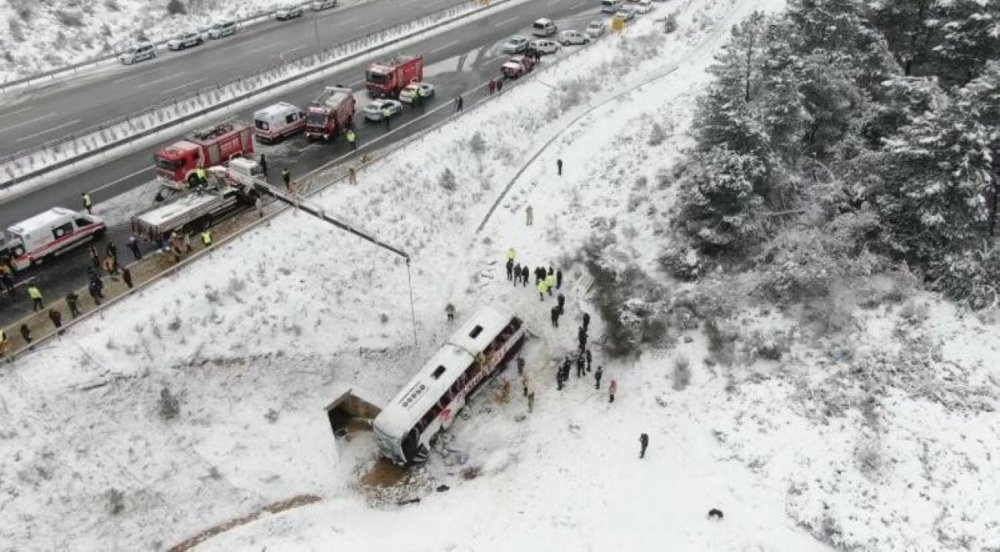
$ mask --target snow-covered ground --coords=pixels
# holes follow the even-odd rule
[[[411,253],[418,345],[412,345],[406,268],[400,259],[294,211],[215,250],[209,258],[143,291],[0,373],[0,505],[2,549],[160,549],[279,501],[315,494],[323,500],[235,527],[201,544],[204,550],[328,550],[331,546],[420,550],[608,550],[825,550],[825,541],[872,550],[937,550],[945,543],[985,550],[998,525],[998,421],[987,389],[998,353],[981,336],[997,335],[996,322],[979,322],[921,295],[885,309],[852,313],[860,327],[849,349],[854,357],[911,352],[951,371],[926,370],[941,386],[894,386],[858,420],[852,414],[864,395],[843,372],[844,344],[818,341],[785,314],[745,310],[726,325],[795,343],[780,361],[752,360],[727,368],[711,359],[710,342],[696,329],[675,333],[673,344],[628,361],[610,361],[595,347],[595,363],[606,366],[602,391],[572,375],[566,390],[556,391],[553,364],[573,347],[581,310],[594,312],[572,259],[595,232],[616,237],[616,255],[653,273],[663,240],[663,219],[677,191],[657,179],[689,143],[685,133],[708,64],[731,25],[754,9],[779,9],[781,0],[715,0],[678,6],[680,29],[667,37],[647,15],[622,39],[604,41],[408,146],[360,174],[358,186],[331,188],[317,199],[327,210]],[[536,334],[523,351],[538,404],[531,415],[516,389],[509,403],[495,401],[497,383],[478,396],[427,463],[400,485],[381,490],[360,483],[377,458],[368,434],[334,444],[323,407],[345,386],[380,405],[396,392],[449,333],[442,308],[452,301],[460,318],[492,300],[517,310]],[[530,266],[554,264],[565,269],[568,309],[558,331],[547,322],[551,299],[540,302],[533,288],[512,288],[502,275],[504,251],[512,245]],[[655,119],[667,134],[658,146],[647,143]],[[690,383],[674,375],[681,356],[690,362]],[[640,432],[652,438],[646,460],[637,459]],[[604,392],[613,378],[621,388],[613,405]],[[704,519],[713,506],[726,512],[721,524]],[[869,388],[889,377],[876,365]],[[535,225],[524,226],[525,206],[533,206]],[[394,499],[418,497],[421,503],[396,507]],[[602,324],[596,316],[590,333],[601,342]],[[697,286],[676,286],[676,296],[698,292]],[[565,161],[563,176],[555,175],[555,159]]]
[[[32,0],[0,0],[0,41],[4,54],[0,59],[0,82],[14,79],[107,55],[135,42],[142,32],[151,41],[164,40],[180,32],[226,20],[237,20],[269,11],[284,3],[273,0],[181,0],[188,13],[183,15],[170,15],[167,10],[168,0],[101,0],[50,2],[39,2]],[[368,0],[340,0],[340,7],[363,3]]]

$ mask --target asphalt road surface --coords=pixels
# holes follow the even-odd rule
[[[532,2],[465,25],[441,35],[429,38],[407,50],[425,55],[425,79],[437,87],[436,95],[421,109],[404,105],[404,112],[391,122],[392,133],[377,145],[383,148],[453,115],[452,100],[461,93],[467,107],[487,95],[483,82],[499,76],[499,67],[509,56],[501,54],[499,46],[510,34],[526,34],[533,20],[543,16],[553,18],[561,29],[582,29],[590,19],[607,19],[599,14],[595,2],[575,0],[558,0],[547,2]],[[95,205],[95,214],[101,215],[101,203],[149,182],[154,176],[151,161],[156,148],[138,152],[0,205],[0,229],[56,205],[80,209],[80,193],[91,189]],[[288,166],[294,178],[350,152],[342,136],[329,143],[307,141],[300,135],[275,145],[256,148],[267,157],[270,183],[280,185],[280,170]],[[47,297],[56,298],[86,283],[87,247],[83,246],[21,274],[21,279],[32,278]],[[368,101],[362,82],[365,62],[359,62],[330,79],[329,83],[351,84],[358,102],[355,124],[360,147],[386,133],[385,124],[365,122],[360,111]],[[22,292],[17,298],[0,297],[0,323],[8,324],[30,310],[30,302]],[[320,85],[314,84],[293,91],[279,100],[306,106],[318,93]],[[107,238],[116,241],[122,259],[131,258],[124,245],[129,235],[128,224],[110,227]],[[238,115],[245,120],[253,118],[251,109]],[[105,246],[103,242],[96,246],[103,255]],[[443,104],[449,107],[434,111]]]
[[[181,51],[168,51],[165,46],[158,48],[158,58],[129,66],[119,65],[101,68],[80,78],[63,81],[40,89],[34,88],[25,92],[22,100],[0,107],[0,125],[6,130],[0,138],[0,155],[9,154],[147,107],[194,90],[229,81],[276,62],[279,55],[289,59],[311,53],[330,45],[366,35],[377,30],[418,18],[456,4],[461,0],[376,0],[361,5],[317,12],[306,10],[304,16],[285,22],[273,21],[256,25],[234,35]]]

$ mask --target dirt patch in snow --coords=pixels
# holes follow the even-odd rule
[[[281,501],[270,504],[250,514],[236,518],[210,528],[170,548],[170,552],[185,552],[212,537],[225,532],[231,529],[253,521],[261,517],[264,513],[275,514],[305,505],[317,502],[321,500],[319,496],[308,494],[303,494]]]

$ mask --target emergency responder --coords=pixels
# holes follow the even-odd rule
[[[207,175],[205,169],[199,165],[195,170],[196,178],[199,186],[205,186],[207,183]]]
[[[204,247],[210,247],[212,244],[212,235],[210,229],[207,228],[201,232],[201,239]]]
[[[43,296],[39,289],[36,285],[32,284],[27,287],[27,291],[29,296],[32,300],[33,304],[33,312],[44,309],[43,300]]]
[[[522,266],[522,285],[526,287],[528,281],[529,275],[529,270],[527,265]]]
[[[563,162],[561,159],[557,159],[557,173],[560,177],[562,173],[563,164]]]
[[[648,446],[649,441],[649,437],[646,433],[642,433],[639,438],[640,444],[640,459],[644,458],[645,453]]]
[[[526,217],[526,226],[531,226],[533,223],[533,209],[531,205],[530,204],[526,207],[525,211]]]
[[[81,314],[78,305],[78,295],[71,291],[65,297],[66,303],[70,310],[72,316],[75,318]]]
[[[346,138],[353,152],[357,150],[357,135],[353,129],[348,129],[346,133]]]
[[[61,313],[54,309],[49,309],[48,315],[57,330],[61,328],[62,322]]]
[[[449,303],[445,306],[445,310],[448,322],[453,322],[455,314],[455,308],[453,304]]]
[[[129,289],[133,288],[134,286],[131,273],[127,267],[122,270],[122,275],[124,283],[126,284]]]
[[[552,295],[552,290],[555,285],[556,281],[554,274],[550,274],[545,277],[545,281],[547,290],[550,296]]]
[[[556,288],[560,290],[562,284],[563,276],[561,269],[557,269],[556,274]]]
[[[559,306],[553,306],[550,311],[550,315],[551,321],[553,327],[558,327],[558,321],[560,313],[560,309]]]
[[[20,327],[20,332],[24,340],[27,344],[31,344],[33,340],[30,329],[27,324],[22,324]]]
[[[138,240],[136,236],[132,235],[129,239],[127,247],[131,252],[135,260],[141,260],[142,256]]]
[[[537,289],[539,293],[540,299],[540,301],[544,301],[544,296],[547,289],[546,283],[545,280],[540,280],[537,285]]]
[[[421,109],[424,110],[424,106],[426,99],[426,90],[422,86],[418,86],[416,92],[416,98]]]
[[[595,389],[599,390],[600,388],[600,383],[603,373],[603,371],[602,366],[598,366],[597,370],[595,372],[595,379],[596,381],[595,385]]]
[[[281,172],[282,179],[286,188],[286,189],[290,189],[290,182],[291,174],[288,168],[284,167]]]
[[[385,128],[388,132],[391,128],[391,120],[392,112],[390,108],[387,106],[382,109],[382,118],[385,123]]]
[[[89,192],[81,193],[81,197],[83,206],[89,214],[92,214],[92,200]]]
[[[261,168],[262,172],[266,177],[267,173],[267,164],[265,154],[262,153],[259,158],[259,165]]]

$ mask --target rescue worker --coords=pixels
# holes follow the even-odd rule
[[[562,173],[563,162],[561,159],[557,159],[557,173],[560,177]]]
[[[526,226],[531,226],[533,223],[533,208],[530,204],[527,205],[525,210],[526,218]]]
[[[464,110],[464,99],[462,95],[457,96],[457,111],[461,112],[462,111]]]
[[[579,348],[582,353],[586,348],[587,336],[587,332],[582,326],[578,332],[578,338]]]
[[[527,398],[528,406],[529,413],[533,412],[533,408],[535,401],[535,394],[533,391],[528,394]]]
[[[201,232],[201,239],[204,247],[210,247],[212,244],[212,235],[210,229],[206,229]]]
[[[129,239],[127,247],[133,255],[135,261],[142,260],[142,256],[138,240],[133,234]]]
[[[259,159],[259,165],[261,168],[262,172],[266,177],[267,173],[267,164],[265,156],[265,154],[261,153]]]
[[[590,321],[590,317],[589,313],[585,312],[583,314],[583,327],[584,331],[588,331]]]
[[[118,270],[117,265],[116,258],[109,254],[105,258],[104,263],[104,267],[108,274],[113,275],[117,274]]]
[[[15,287],[14,280],[8,269],[4,266],[2,271],[0,271],[0,280],[2,280],[3,287],[5,288],[9,295],[13,296],[15,293]]]
[[[118,252],[117,248],[114,243],[114,242],[109,240],[107,244],[106,250],[106,254],[112,256],[117,260],[117,256]]]
[[[418,86],[416,92],[416,99],[418,103],[418,108],[419,106],[423,112],[424,106],[426,99],[426,90],[422,86]]]
[[[643,459],[649,442],[649,436],[645,433],[641,433],[639,440],[640,444],[640,459]]]
[[[595,372],[595,378],[596,382],[595,385],[595,389],[598,390],[600,389],[600,382],[603,374],[603,370],[601,366],[599,366]]]
[[[60,312],[54,309],[49,309],[48,315],[57,330],[61,327],[62,323],[61,314]]]
[[[591,352],[588,348],[584,354],[586,361],[586,371],[589,373],[591,370],[592,360],[592,356]]]
[[[529,279],[529,270],[527,265],[522,266],[522,285],[526,287],[528,279]]]
[[[99,273],[101,268],[101,260],[94,246],[90,245],[88,249],[94,271]]]
[[[539,293],[540,299],[540,301],[544,301],[544,295],[547,289],[547,287],[545,281],[546,280],[542,280],[538,282],[537,287]]]
[[[510,246],[507,251],[507,257],[509,261],[514,261],[516,257],[516,252],[514,248]]]
[[[203,186],[207,185],[207,175],[205,169],[200,165],[195,168],[195,175],[199,186]]]
[[[613,404],[617,390],[617,383],[615,379],[612,379],[609,386],[609,402]]]
[[[556,288],[559,289],[561,288],[561,284],[563,279],[563,275],[561,269],[557,269],[556,274]]]
[[[552,294],[552,289],[555,284],[555,276],[550,274],[545,278],[546,288],[550,297]]]
[[[520,263],[516,263],[513,269],[513,282],[515,286],[519,283],[521,275],[521,267]]]
[[[552,326],[558,328],[558,320],[560,313],[560,308],[557,306],[553,306],[550,311],[550,315]]]
[[[353,129],[348,129],[346,133],[346,139],[350,146],[353,152],[357,150],[357,135]]]
[[[24,341],[28,344],[32,343],[33,339],[31,335],[31,331],[27,324],[22,324],[20,327],[20,332]]]
[[[445,310],[448,322],[453,322],[455,314],[455,308],[453,304],[449,303],[445,306]]]
[[[92,201],[91,196],[89,192],[82,192],[81,196],[83,207],[87,210],[88,214],[92,214]]]
[[[286,189],[290,189],[290,184],[291,174],[288,168],[286,167],[281,170],[281,175],[283,182],[286,187]]]
[[[101,280],[97,278],[93,278],[90,282],[88,286],[88,290],[96,305],[100,305],[101,303],[100,299],[103,297],[103,284]]]
[[[491,78],[488,84],[489,94],[492,95],[495,93],[496,89],[496,80]]]
[[[38,287],[34,284],[30,284],[27,288],[27,292],[33,303],[33,312],[44,309],[43,300],[43,296]]]
[[[72,316],[75,318],[81,314],[78,305],[78,295],[71,291],[65,297],[66,303],[70,310]]]
[[[392,111],[387,107],[382,108],[382,118],[385,123],[385,130],[388,131],[391,129],[391,121]]]
[[[578,354],[576,360],[576,370],[578,378],[582,378],[585,372],[585,364],[584,357]]]
[[[123,281],[127,286],[130,289],[134,287],[131,273],[128,268],[124,268],[122,272]]]
[[[506,275],[509,282],[513,279],[512,273],[513,275],[513,266],[514,262],[512,258],[508,258],[505,266],[506,268]]]
[[[498,94],[502,92],[503,83],[503,79],[497,79],[496,82],[496,89]]]
[[[565,296],[561,293],[560,292],[557,296],[557,303],[560,314],[563,314],[564,312]]]

